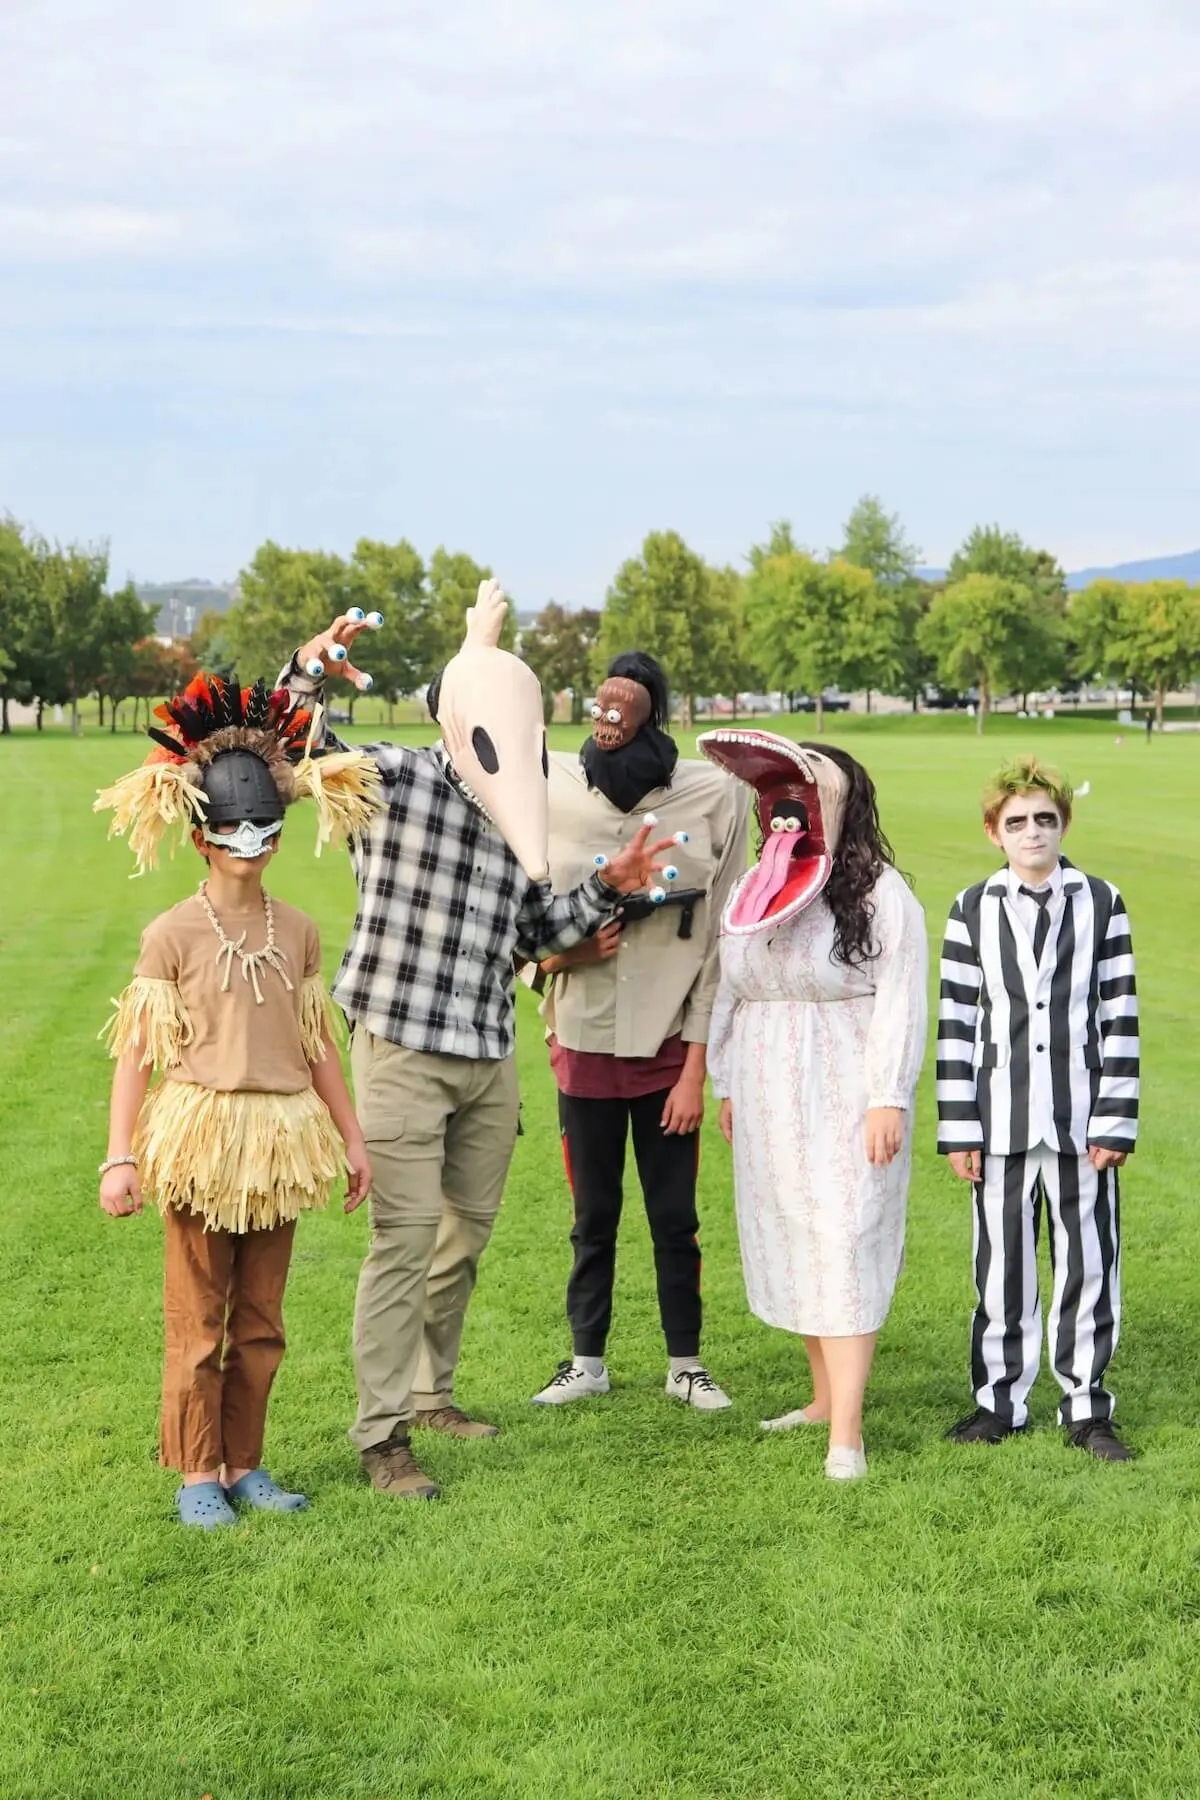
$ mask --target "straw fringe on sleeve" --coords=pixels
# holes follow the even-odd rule
[[[193,1026],[175,981],[136,976],[112,1004],[117,1008],[98,1036],[106,1041],[110,1055],[115,1059],[140,1049],[139,1068],[154,1067],[166,1071],[178,1065],[184,1049],[194,1038]]]
[[[337,1016],[322,977],[316,975],[305,978],[301,989],[299,1022],[303,1052],[310,1065],[325,1059],[327,1053],[326,1034],[336,1043],[339,1036]]]

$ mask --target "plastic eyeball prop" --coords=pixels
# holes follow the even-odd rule
[[[690,840],[689,833],[685,830],[679,830],[673,836],[673,842],[678,846],[685,846]]]
[[[378,630],[384,625],[384,617],[382,613],[378,611],[371,611],[366,614],[365,618],[365,622],[368,628],[372,630]]]
[[[647,812],[643,817],[642,822],[644,826],[651,827],[655,826],[659,823],[658,816],[652,812]]]
[[[310,678],[318,679],[325,674],[324,664],[320,658],[312,658],[305,663],[305,672]]]
[[[785,828],[785,820],[779,816],[771,820],[770,830],[774,833],[781,833]]]
[[[673,865],[667,865],[663,871],[663,875],[666,882],[671,883],[677,881],[679,876],[679,869]]]
[[[662,905],[666,899],[666,890],[660,886],[653,886],[648,893],[648,897],[651,903],[656,906]]]
[[[373,678],[369,673],[363,672],[356,679],[355,686],[360,693],[368,693],[373,687]]]
[[[346,661],[348,653],[345,647],[339,644],[333,646],[328,653],[330,660],[338,663]]]
[[[363,609],[357,606],[353,606],[348,609],[346,616],[349,621],[353,623],[362,623],[366,620],[366,615]]]
[[[602,870],[608,867],[609,861],[608,857],[602,853],[598,853],[593,859],[594,867],[598,870]]]
[[[784,823],[786,831],[794,834],[799,832],[800,828],[800,820],[793,816],[787,818]]]

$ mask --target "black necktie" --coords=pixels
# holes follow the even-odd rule
[[[1033,944],[1035,962],[1039,966],[1050,925],[1048,908],[1052,897],[1052,890],[1048,888],[1038,891],[1021,884],[1019,892],[1033,900],[1039,909],[1034,931]]]

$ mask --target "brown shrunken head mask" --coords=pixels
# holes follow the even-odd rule
[[[623,748],[634,739],[650,719],[652,705],[650,693],[642,684],[627,677],[609,677],[601,684],[591,709],[593,723],[592,736],[597,748],[604,751],[615,751]]]

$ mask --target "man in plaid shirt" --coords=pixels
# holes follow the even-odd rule
[[[647,886],[660,870],[643,825],[620,854],[569,893],[555,897],[546,876],[546,763],[540,689],[527,665],[495,646],[506,603],[496,583],[484,583],[473,616],[491,619],[486,648],[459,653],[430,690],[430,709],[442,724],[444,741],[422,749],[384,743],[366,746],[382,774],[386,804],[351,850],[358,890],[357,919],[332,992],[350,1020],[357,1106],[374,1169],[370,1246],[359,1281],[354,1336],[359,1409],[351,1433],[373,1485],[392,1496],[434,1498],[439,1491],[412,1457],[411,1424],[465,1437],[492,1436],[497,1427],[470,1418],[453,1404],[453,1380],[467,1305],[498,1208],[518,1129],[518,1096],[514,1060],[514,956],[531,960],[572,947],[613,913],[621,895]],[[366,621],[347,614],[296,654],[279,680],[303,705],[320,695],[330,672],[369,685],[345,654]],[[520,844],[524,866],[489,814]],[[345,748],[327,732],[326,749]]]

